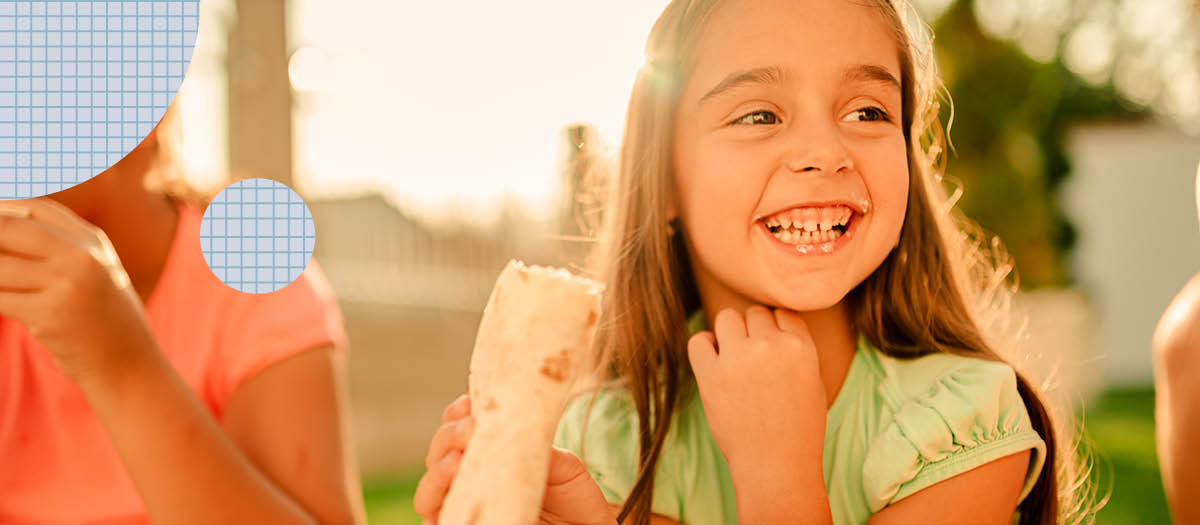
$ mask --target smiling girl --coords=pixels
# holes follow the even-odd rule
[[[936,76],[927,39],[917,38],[915,19],[902,0],[674,0],[653,28],[629,107],[614,207],[610,210],[602,273],[608,289],[598,338],[602,387],[569,407],[557,433],[555,448],[542,517],[548,523],[761,523],[1012,523],[1056,523],[1067,511],[1072,480],[1056,472],[1072,451],[1057,447],[1054,424],[1034,387],[1001,359],[985,333],[997,283],[1004,279],[954,222],[940,179]],[[430,447],[427,473],[416,495],[417,510],[434,519],[471,427],[466,400],[452,403]]]

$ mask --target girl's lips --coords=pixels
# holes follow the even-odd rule
[[[770,230],[765,221],[761,219],[757,221],[759,228],[769,241],[791,255],[800,256],[817,256],[830,255],[837,252],[851,240],[856,234],[860,220],[864,216],[857,210],[851,217],[846,225],[846,231],[839,237],[833,241],[823,243],[798,245],[785,242],[776,237]]]
[[[869,200],[865,199],[837,199],[839,200],[819,201],[790,205],[784,208],[758,216],[755,220],[762,220],[782,213],[793,209],[814,208],[821,208],[841,206],[849,208],[854,212],[856,216],[861,216],[870,212],[871,204]]]

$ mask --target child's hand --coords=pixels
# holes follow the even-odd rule
[[[145,320],[141,304],[112,246],[103,231],[80,218],[67,208],[49,199],[34,199],[0,204],[0,316],[11,317],[24,325],[33,337],[52,354],[61,371],[77,383],[120,370],[125,357],[155,345]]]
[[[547,484],[539,523],[591,525],[596,524],[612,524],[616,515],[580,460],[568,451],[552,448]],[[464,394],[445,409],[441,425],[431,441],[426,460],[427,472],[422,476],[414,497],[414,508],[429,523],[435,523],[473,429],[473,420],[470,416],[470,398]]]
[[[715,318],[715,333],[706,331],[695,334],[688,342],[689,355],[708,422],[717,443],[727,459],[736,483],[739,473],[753,477],[753,484],[768,483],[784,479],[772,473],[780,469],[794,471],[801,465],[814,464],[819,474],[825,429],[826,395],[820,376],[815,345],[802,318],[797,314],[781,309],[773,312],[762,306],[748,308],[745,317],[733,309],[722,310]]]

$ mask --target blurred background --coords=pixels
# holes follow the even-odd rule
[[[531,0],[523,2],[399,2],[392,0],[204,0],[198,45],[179,99],[185,137],[183,156],[192,184],[210,191],[244,177],[269,177],[289,184],[308,200],[317,226],[316,257],[339,296],[351,342],[350,383],[358,453],[372,523],[419,523],[410,504],[426,446],[444,405],[465,389],[467,364],[482,306],[503,263],[512,256],[543,264],[571,265],[581,261],[589,228],[576,217],[589,203],[574,196],[587,179],[577,156],[619,143],[625,106],[647,33],[666,0]],[[1193,0],[913,0],[934,31],[941,70],[954,103],[949,181],[964,190],[959,206],[1004,242],[1015,259],[1021,290],[1016,306],[1027,320],[1023,366],[1051,389],[1051,397],[1088,428],[1101,496],[1111,494],[1098,523],[1161,523],[1169,521],[1155,457],[1150,338],[1157,318],[1200,261],[1194,183],[1200,152],[1200,3]]]

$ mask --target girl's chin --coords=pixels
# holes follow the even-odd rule
[[[799,312],[806,312],[827,310],[836,306],[844,300],[849,291],[833,290],[811,290],[806,293],[798,293],[791,291],[785,294],[772,294],[771,299],[772,306]]]

